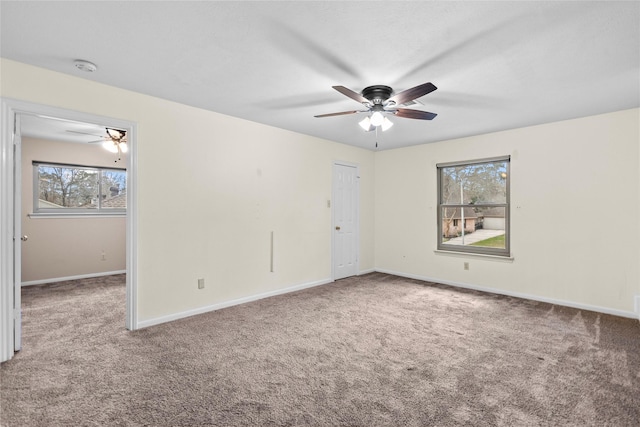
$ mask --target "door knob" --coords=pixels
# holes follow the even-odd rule
[[[336,230],[340,230],[342,228],[340,226],[336,226],[335,228]]]
[[[23,235],[21,238],[21,240],[26,242],[28,240],[28,236],[27,235]]]

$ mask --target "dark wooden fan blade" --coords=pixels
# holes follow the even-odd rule
[[[360,94],[349,89],[343,86],[332,86],[334,89],[348,97],[349,97],[360,103],[366,104],[370,102]]]
[[[351,111],[348,111],[333,113],[318,115],[317,115],[313,117],[319,118],[335,116],[353,114],[358,113],[364,111],[360,111],[355,110]]]
[[[400,109],[395,110],[395,115],[399,117],[414,119],[432,120],[438,115],[430,112],[408,109],[404,109],[400,108]]]
[[[431,83],[428,82],[401,92],[391,97],[388,101],[388,103],[393,102],[397,105],[401,105],[425,95],[437,89],[437,87]]]

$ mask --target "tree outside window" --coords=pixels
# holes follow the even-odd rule
[[[34,163],[34,213],[83,213],[87,214],[98,213],[124,213],[126,209],[126,170],[38,163]]]

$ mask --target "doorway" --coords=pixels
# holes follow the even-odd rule
[[[333,185],[332,198],[333,202],[332,263],[332,271],[333,281],[356,275],[359,269],[358,265],[359,243],[359,174],[357,165],[335,161],[333,165]]]
[[[137,282],[136,265],[136,243],[135,222],[137,209],[136,200],[136,125],[132,122],[15,100],[2,99],[1,167],[0,184],[2,191],[0,198],[0,256],[2,264],[0,268],[0,331],[2,335],[0,339],[0,361],[9,360],[21,346],[21,310],[20,306],[21,276],[21,245],[26,240],[21,231],[21,178],[22,174],[21,155],[21,119],[38,117],[60,122],[89,124],[104,128],[114,128],[126,131],[130,149],[126,161],[127,180],[126,207],[126,312],[125,327],[130,330],[138,329],[136,295]]]

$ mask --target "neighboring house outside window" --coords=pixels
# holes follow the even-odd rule
[[[441,164],[437,164],[438,182],[438,249],[442,250],[504,256],[510,256],[509,198],[510,156],[505,157]]]
[[[45,214],[49,215],[62,214],[84,215],[107,214],[125,215],[126,211],[126,170],[74,165],[33,162],[34,170],[34,214]]]

